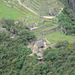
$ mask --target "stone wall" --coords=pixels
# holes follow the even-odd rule
[[[45,25],[38,28],[39,29],[40,29],[52,26],[54,24],[47,24],[49,25]]]
[[[60,29],[59,25],[58,27],[48,30],[42,32],[39,34],[43,35],[54,32],[60,30]]]

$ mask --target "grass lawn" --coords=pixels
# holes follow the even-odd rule
[[[13,8],[8,7],[4,4],[6,3],[4,3],[0,0],[0,19],[4,18],[9,19],[19,19],[23,17],[25,18],[25,15]]]
[[[20,8],[18,4],[18,6],[13,4],[13,6],[15,6],[20,10],[26,13],[27,15],[24,14],[20,12],[14,8],[11,8],[7,6],[6,5],[4,2],[0,1],[0,19],[4,18],[7,19],[15,19],[13,20],[19,19],[20,21],[21,18],[26,19],[26,16],[30,16],[29,17],[27,20],[30,22],[33,22],[33,18],[38,18],[38,16],[32,13],[28,10],[21,6]],[[12,4],[11,3],[11,5],[12,5]]]
[[[59,31],[51,33],[44,35],[39,34],[40,30],[36,30],[34,31],[36,36],[39,37],[47,38],[50,42],[50,44],[53,44],[59,41],[67,40],[68,41],[71,43],[75,42],[75,37],[73,36],[71,36],[63,34],[60,32]]]
[[[70,42],[70,43],[75,42],[75,37],[63,34],[60,32],[54,32],[49,34],[43,35],[42,36],[42,37],[47,38],[50,42],[52,44],[57,42],[60,41],[66,40]]]

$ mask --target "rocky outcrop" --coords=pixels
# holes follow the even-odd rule
[[[70,7],[73,11],[75,14],[75,0],[68,0]]]

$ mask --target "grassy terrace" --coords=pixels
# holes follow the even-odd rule
[[[59,23],[58,24],[51,21],[45,21],[44,24],[38,25],[38,24],[43,22],[42,20],[38,20],[37,18],[39,18],[40,17],[29,11],[30,11],[21,6],[18,3],[17,4],[14,4],[12,3],[12,0],[10,0],[11,2],[7,3],[14,6],[20,10],[26,13],[26,15],[15,9],[15,8],[11,8],[6,6],[7,5],[0,0],[0,19],[2,19],[2,18],[6,18],[6,19],[15,19],[16,20],[16,19],[19,19],[20,20],[22,18],[28,21],[28,22],[33,23],[33,22],[36,22],[37,25],[38,25],[38,27],[41,27],[45,25],[48,25],[48,24],[53,24],[54,26],[49,26],[50,27],[42,28],[42,29],[36,29],[36,30],[33,30],[36,36],[40,36],[41,37],[47,38],[51,42],[51,44],[56,43],[57,41],[59,41],[59,40],[68,40],[69,42],[74,42],[75,41],[75,37],[72,36],[67,36],[67,35],[62,34],[61,32],[53,32],[54,33],[46,34],[46,35],[41,35],[39,33],[46,30],[49,30],[49,29],[55,28],[56,26],[58,26]],[[55,0],[49,0],[49,1],[55,1]],[[17,2],[17,0],[13,2]],[[9,1],[9,0],[6,0],[6,1]],[[26,16],[29,16],[29,17],[26,17]],[[38,0],[35,0],[38,1]],[[38,2],[41,3],[41,2]],[[33,1],[35,1],[33,0]],[[35,19],[36,19],[36,20]]]
[[[45,13],[49,11],[46,10],[40,11],[36,9],[40,9],[40,8],[33,4],[32,3],[31,1],[29,4],[29,2],[25,0],[25,2],[24,3],[29,6],[29,7],[33,9],[37,12],[39,13],[43,13],[44,12]],[[42,7],[39,5],[38,5],[38,6]],[[35,4],[36,4],[36,3],[35,2]],[[31,5],[30,6],[30,4],[31,4]]]
[[[39,0],[41,1],[37,0],[24,0],[23,4],[24,3],[25,4],[36,11],[36,12],[41,13],[45,13],[50,11],[48,10],[42,10],[40,11],[40,9],[53,9],[57,7],[58,7],[62,8],[63,6],[58,0],[56,1],[57,0]],[[52,4],[57,3],[57,1],[58,1],[58,6],[57,4],[55,5]],[[48,2],[51,2],[50,6],[49,4],[48,6]],[[58,9],[56,10],[54,11],[56,12],[60,10]],[[46,5],[48,7],[43,7]],[[39,10],[37,10],[38,8]]]
[[[75,37],[66,35],[61,33],[62,32],[57,31],[57,32],[50,33],[45,35],[41,35],[40,32],[54,28],[59,25],[57,24],[58,25],[55,24],[54,26],[46,27],[47,28],[38,29],[34,30],[35,35],[38,37],[41,36],[39,37],[47,38],[50,42],[52,44],[62,40],[66,40],[70,42],[71,43],[75,41]],[[41,26],[40,25],[40,27],[41,27]]]
[[[42,36],[42,37],[47,38],[48,38],[48,39],[51,43],[52,44],[56,42],[66,40],[70,42],[71,43],[75,41],[75,37],[66,35],[61,33],[62,32],[52,32],[54,33],[47,34]]]
[[[33,30],[36,31],[37,30],[39,32],[46,31],[44,30],[49,30],[53,28],[57,28],[54,26],[50,26],[45,28]]]
[[[53,24],[53,22],[49,21],[45,21],[47,22],[43,22],[45,23],[38,26],[39,27],[49,24]]]
[[[4,3],[0,0],[0,19],[4,18],[11,19],[21,19],[19,18],[24,17],[24,19],[26,15],[23,14],[12,8],[6,6],[5,3]]]
[[[9,1],[12,1],[7,4],[14,6],[23,12],[27,13],[26,14],[26,15],[22,13],[14,8],[11,8],[7,6],[6,5],[4,2],[0,1],[0,19],[4,18],[11,19],[19,19],[20,21],[21,18],[26,19],[30,22],[33,22],[33,19],[31,18],[36,18],[40,17],[32,13],[28,10],[18,4],[14,4],[13,5],[12,0]],[[29,18],[26,18],[26,16],[29,16]],[[8,1],[10,0],[5,0]],[[17,3],[17,0],[16,1]]]
[[[20,21],[21,18],[25,19],[29,22],[31,23],[36,22],[37,24],[38,26],[38,24],[44,22],[41,20],[35,20],[35,18],[39,18],[40,17],[36,15],[30,12],[30,11],[19,5],[18,3],[17,0],[14,1],[15,2],[18,4],[15,4],[12,3],[13,1],[11,0],[10,1],[8,4],[14,6],[20,10],[26,13],[26,15],[20,12],[14,8],[9,8],[11,7],[6,6],[6,4],[1,1],[0,2],[0,8],[1,6],[0,11],[0,15],[1,13],[0,18],[3,19],[1,18],[14,19],[19,19]],[[42,25],[50,24],[49,23],[51,22],[47,22]],[[26,16],[29,16],[27,19]],[[5,1],[9,1],[10,0],[7,0]],[[1,10],[2,10],[2,11],[1,12]],[[5,14],[5,12],[6,12],[6,13]]]
[[[66,35],[61,33],[62,32],[57,31],[57,32],[50,33],[45,35],[40,35],[39,32],[41,30],[35,30],[36,32],[35,33],[37,37],[41,36],[39,37],[47,38],[50,42],[50,44],[53,44],[59,41],[67,40],[68,41],[71,43],[73,43],[75,41],[75,37]]]

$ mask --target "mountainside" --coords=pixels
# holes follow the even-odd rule
[[[73,12],[74,10],[74,4],[75,0],[0,0],[0,75],[75,75],[75,16]]]
[[[24,5],[30,8],[36,12],[41,16],[42,15],[54,15],[59,14],[57,13],[61,10],[62,6],[61,2],[60,2],[57,0],[50,0],[52,1],[48,0],[20,0]]]
[[[3,10],[1,11],[0,12],[1,14],[0,19],[4,18],[9,19],[13,19],[22,21],[22,22],[34,32],[37,37],[41,37],[46,38],[50,41],[51,44],[53,44],[60,40],[67,40],[71,42],[75,41],[73,36],[66,36],[65,34],[72,34],[74,32],[74,27],[71,27],[71,30],[73,29],[73,31],[72,33],[71,32],[69,27],[71,26],[68,25],[71,25],[71,23],[66,25],[68,26],[65,30],[65,27],[62,26],[62,21],[65,20],[64,24],[66,21],[66,20],[64,16],[65,13],[63,13],[63,10],[66,6],[64,4],[68,5],[67,0],[44,0],[46,1],[42,0],[26,0],[28,1],[22,0],[2,0],[1,2],[0,0],[1,5],[0,6],[1,6],[0,10]],[[46,13],[47,12],[49,12],[46,14],[48,15],[42,13]],[[39,9],[38,10],[36,9],[35,8],[35,7]],[[40,11],[42,14],[42,15],[40,15]],[[71,38],[73,38],[74,39],[69,40]],[[64,34],[60,34],[62,33],[66,33]],[[59,35],[56,37],[54,36]],[[67,14],[69,12],[68,10]],[[54,13],[55,13],[57,14],[52,14]],[[68,31],[66,30],[67,28],[68,30]],[[50,11],[53,10],[55,11]],[[72,18],[74,19],[73,16]],[[67,20],[69,21],[68,18]],[[51,14],[49,14],[50,12]],[[58,9],[59,8],[61,9]]]
[[[75,0],[69,0],[69,2],[70,6],[74,13],[75,13]]]

